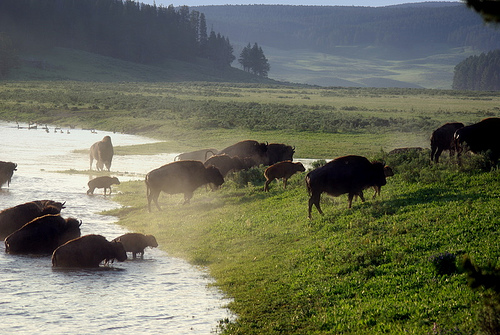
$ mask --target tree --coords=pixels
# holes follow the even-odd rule
[[[11,70],[17,66],[18,66],[19,62],[18,56],[11,39],[6,33],[0,33],[0,78],[7,77]]]
[[[250,42],[242,51],[238,60],[242,66],[244,71],[250,72],[263,77],[267,77],[270,69],[270,66],[267,59],[264,54],[262,49],[256,42],[251,48]]]

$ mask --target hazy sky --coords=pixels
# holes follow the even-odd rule
[[[420,2],[425,2],[425,0],[407,0],[409,1],[401,0],[313,0],[309,1],[301,0],[255,0],[251,1],[235,0],[156,0],[156,5],[162,5],[166,7],[171,4],[175,6],[180,6],[185,5],[189,6],[210,5],[224,5],[228,4],[232,5],[251,4],[277,4],[300,5],[329,5],[334,6],[338,5],[345,6],[370,6],[374,7],[379,6],[385,6],[405,3]],[[140,0],[137,2],[141,2],[149,4],[153,4],[153,0]],[[458,2],[461,0],[451,0],[448,2]]]

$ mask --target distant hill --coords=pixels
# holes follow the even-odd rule
[[[279,80],[327,86],[387,86],[441,88],[451,88],[454,66],[469,56],[494,49],[500,48],[500,31],[484,24],[482,18],[461,3],[439,2],[424,2],[382,7],[310,6],[263,5],[213,6],[201,6],[192,8],[205,14],[208,26],[229,37],[238,58],[241,48],[249,43],[257,42],[262,48],[271,66],[269,77]]]

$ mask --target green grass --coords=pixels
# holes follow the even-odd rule
[[[241,187],[236,180],[226,182],[219,192],[198,189],[189,205],[181,205],[183,195],[159,196],[163,211],[148,213],[143,181],[122,183],[114,199],[123,204],[122,208],[109,212],[130,230],[155,235],[162,249],[207,269],[222,291],[234,300],[228,305],[238,317],[233,321],[221,320],[220,327],[227,334],[445,334],[455,330],[460,334],[475,334],[479,328],[482,300],[481,292],[469,289],[466,275],[459,270],[449,275],[438,275],[431,259],[436,255],[451,253],[459,259],[468,254],[479,267],[498,262],[499,187],[500,169],[484,172],[485,163],[478,156],[470,157],[460,169],[445,156],[439,165],[430,165],[428,150],[412,155],[389,156],[385,153],[396,147],[419,146],[428,148],[431,131],[448,121],[476,122],[487,116],[500,116],[498,93],[411,89],[330,88],[272,85],[211,83],[138,83],[33,82],[12,81],[0,83],[0,119],[36,122],[120,131],[154,137],[162,143],[116,148],[116,154],[153,154],[159,152],[177,152],[206,147],[222,148],[239,140],[250,138],[270,142],[282,142],[296,146],[296,157],[329,159],[345,154],[357,154],[386,161],[396,173],[382,189],[382,196],[373,200],[368,189],[366,203],[358,201],[348,210],[346,197],[322,197],[323,217],[313,210],[313,220],[307,218],[307,193],[304,186],[304,174],[294,175],[286,191],[274,181],[268,194],[263,192],[262,177]]]

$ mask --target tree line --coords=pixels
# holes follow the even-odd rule
[[[16,50],[23,52],[55,47],[64,47],[82,50],[128,61],[145,64],[160,63],[168,59],[192,60],[196,57],[210,59],[218,67],[229,66],[234,59],[233,50],[228,38],[213,31],[208,33],[205,15],[199,11],[191,10],[186,6],[176,8],[171,5],[167,7],[149,5],[129,0],[1,0],[0,4],[0,32],[3,39],[0,39],[1,55],[9,54],[0,59],[0,64],[13,66],[11,61],[2,63],[2,59],[12,58],[12,53]]]
[[[471,90],[500,90],[500,50],[495,50],[487,53],[481,53],[479,56],[475,55],[467,58],[455,66],[452,89]]]

